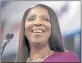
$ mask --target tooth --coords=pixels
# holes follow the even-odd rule
[[[42,32],[42,30],[35,30],[32,32]]]

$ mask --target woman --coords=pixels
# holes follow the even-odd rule
[[[24,14],[22,21],[20,34],[19,39],[18,51],[17,56],[17,62],[79,62],[79,61],[75,55],[73,53],[69,52],[65,52],[65,49],[63,45],[63,42],[59,27],[58,20],[56,14],[51,8],[47,6],[42,4],[37,4],[39,5],[35,5],[34,7],[27,9],[25,13]]]

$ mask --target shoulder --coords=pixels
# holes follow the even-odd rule
[[[72,52],[68,52],[70,51],[66,52],[55,52],[50,56],[46,59],[44,60],[51,62],[80,62],[76,55]]]
[[[63,52],[63,56],[68,59],[72,61],[79,61],[79,59],[77,57],[75,53],[69,51],[67,52]]]
[[[60,59],[61,57],[62,61],[73,62],[79,62],[79,60],[77,56],[76,57],[75,53],[68,51],[66,52],[62,52],[58,53],[60,54]]]

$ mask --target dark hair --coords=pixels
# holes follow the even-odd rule
[[[64,52],[64,50],[63,43],[61,42],[63,42],[60,30],[58,22],[58,19],[55,12],[49,7],[45,5],[41,4],[38,4],[33,7],[26,10],[25,12],[22,20],[20,34],[19,39],[18,50],[17,55],[17,59],[16,57],[17,62],[26,62],[26,60],[29,55],[30,49],[29,45],[28,40],[25,35],[25,28],[24,24],[25,26],[25,21],[29,11],[33,8],[35,7],[39,7],[47,9],[49,13],[51,22],[51,27],[52,27],[51,31],[51,35],[49,39],[49,44],[51,49],[58,52]]]

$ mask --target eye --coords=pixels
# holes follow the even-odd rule
[[[28,18],[27,21],[34,21],[36,18],[33,16],[32,16]]]
[[[35,18],[30,18],[27,20],[31,21],[35,20]]]
[[[44,17],[43,19],[42,17],[42,21],[49,21],[49,19]]]

